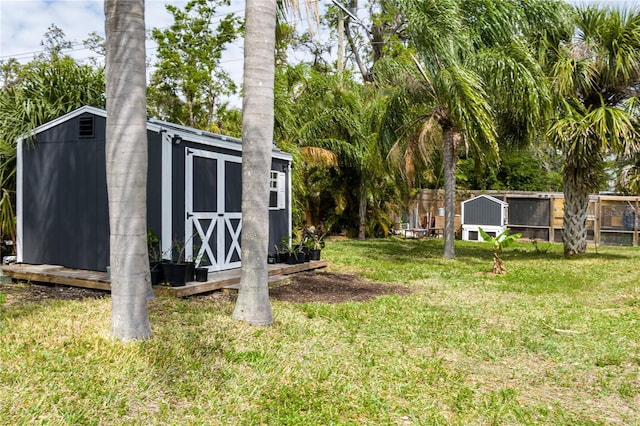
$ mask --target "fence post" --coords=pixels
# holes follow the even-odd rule
[[[601,198],[602,197],[598,196],[595,203],[594,212],[595,221],[594,226],[594,243],[596,247],[600,246],[601,236],[601,225],[602,207]]]
[[[634,216],[634,225],[633,230],[634,228],[633,239],[633,246],[636,247],[638,246],[638,200],[637,197],[635,201]]]
[[[549,242],[554,242],[555,240],[555,228],[554,224],[555,220],[555,198],[552,194],[549,198],[550,207],[549,208]]]

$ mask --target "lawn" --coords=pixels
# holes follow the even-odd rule
[[[4,304],[0,307],[0,424],[94,424],[99,425],[232,424],[317,425],[337,424],[446,425],[526,424],[555,425],[640,425],[640,249],[604,247],[578,259],[565,260],[560,245],[519,243],[504,253],[507,276],[490,275],[492,254],[489,245],[456,241],[457,260],[442,259],[442,240],[387,239],[366,241],[329,241],[322,255],[330,261],[329,273],[354,273],[369,280],[402,285],[411,291],[386,295],[364,302],[326,303],[273,302],[275,326],[260,329],[237,323],[230,318],[234,303],[226,298],[201,297],[179,300],[160,296],[149,305],[154,337],[143,343],[120,344],[109,336],[110,299],[58,300]]]

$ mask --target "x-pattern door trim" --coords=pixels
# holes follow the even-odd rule
[[[239,259],[241,254],[240,241],[240,237],[242,228],[241,213],[230,213],[224,218],[225,228],[229,233],[231,238],[231,244],[227,253],[224,264],[231,265],[237,263],[232,261],[232,257],[237,252]],[[241,219],[237,225],[235,231],[231,219]],[[226,233],[221,233],[224,239],[226,237]]]
[[[199,267],[206,252],[211,264],[216,265],[218,264],[218,260],[210,246],[210,238],[218,224],[218,220],[217,215],[209,213],[194,213],[193,218],[193,225],[196,229],[201,241],[201,245],[198,252],[194,258],[196,261],[196,267]],[[210,220],[210,223],[205,233],[201,220]]]
[[[242,226],[242,212],[225,212],[225,167],[227,162],[241,163],[240,157],[189,148],[185,148],[185,201],[187,216],[185,223],[185,256],[194,258],[199,264],[205,252],[210,258],[209,270],[219,270],[235,268],[240,266],[240,260],[232,261],[235,254],[239,260],[241,256],[240,237]],[[194,198],[194,157],[200,157],[217,160],[217,202],[217,212],[193,212]],[[201,245],[196,256],[193,256],[193,237],[197,233],[201,240]],[[205,233],[200,220],[212,220]],[[225,252],[227,243],[226,239],[227,231],[231,239],[228,251]],[[216,256],[213,255],[212,244],[216,244]],[[241,221],[234,227],[232,220]],[[215,231],[217,237],[210,241]]]

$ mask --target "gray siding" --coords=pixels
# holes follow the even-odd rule
[[[67,122],[38,134],[34,143],[26,146],[23,152],[24,179],[23,184],[23,259],[24,263],[61,265],[71,268],[104,271],[109,263],[109,226],[105,160],[105,133],[106,119],[94,115],[94,138],[79,138],[79,119],[92,115],[84,114]],[[160,134],[148,132],[149,153],[148,186],[147,202],[149,227],[159,233],[161,226],[161,159]]]
[[[172,234],[169,240],[176,243],[182,243],[184,239],[186,214],[185,209],[185,165],[184,146],[180,144],[178,145],[172,145],[172,203],[171,207],[172,211]],[[163,234],[162,239],[166,238]]]
[[[23,262],[35,264],[56,264],[71,268],[104,271],[109,263],[109,226],[105,161],[105,118],[86,113],[38,133],[33,144],[25,144],[23,151],[22,215],[23,221],[22,246]],[[178,241],[184,240],[186,215],[185,208],[185,146],[237,156],[241,155],[240,151],[214,148],[190,142],[172,146],[172,171],[162,171],[162,135],[151,131],[147,131],[149,161],[147,191],[147,216],[148,228],[152,229],[162,238]],[[172,173],[172,236],[162,236],[162,173]],[[225,181],[228,211],[240,211],[241,166],[230,165]],[[270,210],[270,250],[284,236],[289,235],[289,210]],[[93,137],[79,137],[80,119],[93,116],[94,125]],[[289,161],[272,159],[272,170],[285,171]],[[209,181],[217,176],[204,173]],[[289,198],[289,187],[286,192]]]
[[[485,197],[480,197],[469,201],[464,204],[464,224],[498,226],[502,226],[501,220],[501,215],[502,205]]]
[[[73,268],[105,271],[108,263],[109,229],[107,213],[106,181],[104,151],[104,119],[95,118],[94,122],[96,131],[94,138],[78,138],[79,127],[77,118],[37,135],[35,142],[23,150],[23,177],[23,261],[27,263],[44,264],[58,264]]]
[[[162,225],[161,219],[162,181],[162,134],[149,131],[147,132],[148,144],[148,160],[149,164],[147,177],[147,221],[148,229],[152,229],[160,237]]]

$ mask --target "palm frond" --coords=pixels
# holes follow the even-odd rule
[[[487,163],[496,163],[498,159],[498,150],[494,111],[491,106],[481,78],[476,73],[457,64],[454,64],[440,71],[434,78],[434,82],[439,98],[439,104],[446,109],[445,120],[450,120],[453,127],[463,133],[465,141],[476,154],[478,158]]]
[[[597,86],[597,81],[599,74],[596,63],[582,54],[578,55],[575,51],[570,50],[570,46],[565,46],[558,50],[558,58],[556,62],[553,66],[550,73],[551,81],[555,92],[561,97],[567,97],[577,94],[584,97],[596,90]]]
[[[459,47],[468,43],[464,26],[460,16],[458,2],[451,0],[407,0],[402,3],[403,7],[402,11],[407,18],[409,32],[411,33],[416,47],[422,57],[428,57],[434,59],[428,65],[440,66],[456,60]]]
[[[501,113],[496,117],[501,130],[501,138],[513,140],[517,144],[526,146],[534,140],[544,126],[544,120],[551,114],[551,97],[548,81],[542,69],[522,42],[513,41],[509,44],[482,49],[473,58],[471,64],[483,78],[487,93],[495,110]]]
[[[335,152],[323,148],[312,146],[307,147],[301,147],[300,150],[302,157],[306,162],[311,163],[317,166],[326,168],[335,167],[338,165],[338,157]]]

